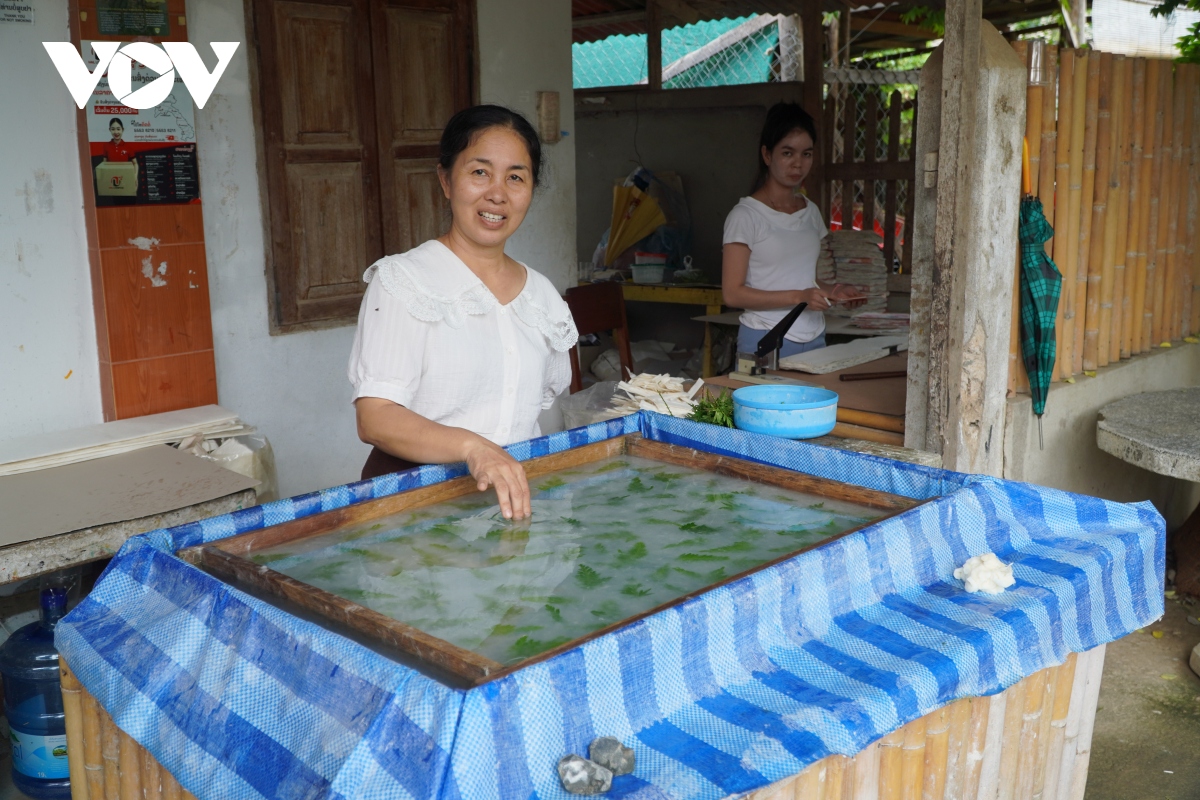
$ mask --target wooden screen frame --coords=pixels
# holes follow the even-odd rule
[[[256,563],[248,558],[253,552],[322,535],[339,528],[458,498],[477,491],[475,481],[467,476],[316,514],[210,543],[180,550],[178,556],[219,576],[295,604],[327,620],[342,625],[422,662],[435,672],[461,680],[467,687],[489,682],[573,648],[704,593],[828,543],[894,515],[920,505],[921,501],[781,468],[645,439],[635,433],[523,462],[529,479],[607,458],[625,455],[708,471],[721,475],[887,511],[882,517],[794,551],[611,624],[536,655],[507,666],[439,638],[390,617]]]

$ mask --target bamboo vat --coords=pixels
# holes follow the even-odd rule
[[[64,659],[60,658],[60,673],[63,689],[68,757],[70,769],[72,800],[197,800],[191,793],[184,791],[172,775],[160,766],[150,753],[117,727],[95,698],[82,687]]]
[[[1065,333],[1068,318],[1067,309],[1072,282],[1067,280],[1070,267],[1071,240],[1070,221],[1071,152],[1074,135],[1074,111],[1076,51],[1066,48],[1060,51],[1058,123],[1055,160],[1055,182],[1054,223],[1057,231],[1053,241],[1053,257],[1063,277],[1060,301],[1056,317],[1056,357],[1055,378],[1062,379],[1069,376],[1069,337]],[[1082,132],[1080,132],[1080,147],[1082,150]]]
[[[1091,158],[1085,160],[1085,199],[1087,195],[1087,176],[1090,171],[1092,186],[1091,216],[1086,241],[1081,227],[1081,248],[1086,247],[1088,252],[1086,281],[1083,285],[1085,299],[1084,334],[1080,365],[1084,372],[1095,372],[1099,356],[1100,312],[1106,231],[1107,202],[1111,172],[1113,58],[1111,54],[1100,53],[1092,55],[1092,60],[1097,62],[1095,71],[1098,87],[1096,99],[1096,138],[1091,147]],[[1091,119],[1091,98],[1089,98],[1089,124]],[[1089,69],[1089,92],[1091,87],[1091,69]]]
[[[1090,265],[1093,200],[1095,188],[1100,82],[1102,53],[1092,52],[1088,57],[1086,82],[1085,128],[1083,158],[1083,168],[1080,195],[1078,245],[1076,258],[1073,329],[1072,375],[1082,372],[1083,367],[1083,349],[1085,329],[1087,287]]]
[[[1080,800],[1074,795],[1051,791],[1060,787],[1084,787],[1104,653],[1104,646],[1083,654],[1069,654],[1064,664],[1039,671],[990,698],[963,697],[891,732],[851,757],[831,754],[796,774],[745,795],[746,800],[1019,800]],[[153,756],[119,728],[73,675],[64,658],[60,660],[66,716],[68,757],[71,767],[72,800],[196,800]],[[108,765],[101,762],[111,762],[111,783],[92,779],[93,774],[103,779]]]

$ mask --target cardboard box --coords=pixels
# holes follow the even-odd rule
[[[138,170],[136,161],[128,162],[103,162],[97,166],[95,170],[98,196],[134,197],[137,193]]]

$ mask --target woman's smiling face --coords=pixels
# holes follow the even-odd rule
[[[110,134],[114,140],[121,139],[123,134],[123,127],[120,123],[113,121],[109,127]]]
[[[450,171],[439,169],[438,174],[445,196],[450,200],[454,229],[478,245],[488,247],[501,246],[518,229],[526,214],[533,197],[533,179],[530,155],[523,139],[512,129],[505,127],[491,127],[479,133],[467,148],[458,155]]]

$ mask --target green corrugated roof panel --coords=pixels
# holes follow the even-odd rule
[[[665,82],[667,88],[732,85],[759,83],[770,81],[773,52],[778,44],[778,25],[769,25],[745,39]],[[573,45],[573,82],[576,89],[639,84],[647,79],[647,47],[645,34],[612,36],[602,40]],[[751,19],[751,16],[703,22],[662,31],[662,46],[664,67]]]

